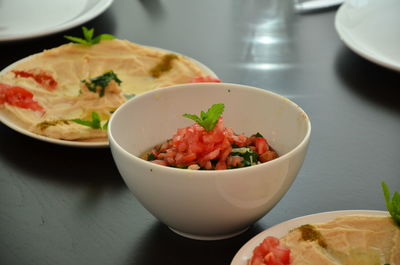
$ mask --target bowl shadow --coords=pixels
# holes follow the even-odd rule
[[[165,225],[160,222],[155,222],[146,234],[144,239],[140,244],[138,248],[131,252],[136,254],[128,258],[127,264],[190,264],[194,265],[199,264],[217,265],[224,264],[230,264],[234,256],[245,243],[265,229],[256,223],[249,227],[249,229],[237,236],[227,239],[211,241],[204,241],[191,239],[183,237],[173,232]],[[157,255],[149,255],[149,253],[157,253]]]

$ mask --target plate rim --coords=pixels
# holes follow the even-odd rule
[[[76,141],[64,140],[47,137],[42,135],[36,134],[18,125],[6,117],[8,116],[4,114],[4,110],[0,109],[0,123],[2,123],[13,130],[17,132],[35,139],[54,144],[74,147],[91,148],[107,148],[109,145],[109,141],[96,142],[84,141]],[[202,70],[208,75],[210,75],[216,78],[219,78],[215,72],[207,66],[198,60],[183,54],[174,51],[152,46],[144,45],[139,44],[142,46],[165,52],[169,53],[173,53],[184,57],[189,60],[193,62]],[[38,53],[32,54],[25,57],[16,61],[11,64],[0,70],[0,75],[2,75],[13,69],[17,64],[34,56],[43,53],[38,51]],[[61,46],[57,46],[56,48]]]
[[[367,46],[357,43],[359,42],[351,34],[347,27],[343,23],[341,18],[349,7],[349,4],[346,0],[338,9],[335,15],[335,19],[334,24],[335,29],[340,38],[348,48],[360,56],[366,59],[371,62],[389,69],[397,71],[400,71],[400,63],[390,59],[390,56],[383,54],[376,56],[373,55],[376,54],[376,51]]]
[[[389,216],[389,213],[387,211],[379,210],[337,210],[333,211],[329,211],[316,213],[293,218],[272,226],[259,233],[246,242],[237,252],[234,256],[230,264],[231,265],[247,265],[247,261],[251,256],[252,251],[266,236],[270,235],[272,236],[281,237],[287,233],[291,229],[307,223],[313,223],[326,222],[332,220],[336,217],[340,216],[357,215],[370,215],[385,216]],[[317,220],[319,221],[312,221]]]
[[[0,42],[8,42],[36,38],[53,34],[61,32],[75,27],[85,23],[91,20],[100,15],[108,9],[112,4],[114,0],[99,0],[94,2],[90,7],[79,16],[64,23],[60,24],[56,26],[52,29],[42,29],[31,33],[13,34],[7,34],[3,37],[0,33]]]

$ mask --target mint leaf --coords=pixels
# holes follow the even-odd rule
[[[115,36],[114,36],[110,34],[103,34],[99,35],[92,40],[92,44],[94,44],[98,43],[102,40],[110,40],[115,39]]]
[[[201,119],[206,119],[207,118],[207,114],[203,111],[201,111],[200,116]]]
[[[92,112],[92,128],[97,129],[101,128],[100,116],[99,115],[97,112]]]
[[[85,45],[87,45],[87,41],[81,38],[70,36],[63,36],[67,39],[73,42]]]
[[[79,119],[73,119],[72,121],[77,123],[83,125],[90,127],[92,127],[92,121],[83,120]]]
[[[222,114],[224,110],[224,104],[220,103],[221,104],[215,104],[210,107],[207,112],[201,111],[200,116],[199,118],[197,115],[191,114],[183,114],[184,117],[191,119],[198,123],[201,126],[207,131],[209,131],[213,130],[219,118]]]
[[[108,120],[102,127],[101,124],[100,115],[96,112],[92,112],[91,115],[91,120],[72,119],[71,121],[75,122],[82,125],[90,127],[93,129],[99,129],[106,130],[108,125]]]
[[[387,209],[390,214],[397,225],[400,226],[400,195],[396,190],[394,193],[392,197],[391,197],[389,188],[388,187],[385,182],[381,182],[381,184],[383,191],[384,196],[386,203]]]
[[[107,130],[108,128],[109,120],[107,120],[107,122],[102,126],[102,130]]]
[[[82,29],[84,37],[87,41],[88,41],[92,40],[94,32],[94,28],[90,29],[90,30],[84,26],[83,25]]]
[[[201,119],[196,115],[192,114],[184,114],[183,116],[190,119],[194,120],[195,122],[200,124],[201,123]]]
[[[85,38],[81,38],[72,36],[65,35],[64,37],[69,40],[73,42],[89,46],[92,45],[99,43],[102,40],[106,40],[115,39],[115,36],[114,36],[110,34],[103,34],[96,36],[98,37],[93,38],[94,32],[94,28],[89,29],[84,26],[82,28],[83,37]]]

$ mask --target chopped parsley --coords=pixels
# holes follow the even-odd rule
[[[255,137],[260,138],[264,138],[258,131],[255,135]]]
[[[108,40],[115,39],[115,36],[114,36],[110,34],[101,34],[93,38],[94,30],[94,28],[89,29],[84,26],[82,27],[83,37],[85,38],[81,38],[72,36],[65,35],[64,37],[69,40],[73,42],[88,46],[90,46],[98,43],[102,40]]]
[[[399,192],[395,191],[392,197],[391,196],[389,188],[385,182],[381,182],[382,187],[386,203],[387,209],[390,214],[392,218],[399,227],[400,225],[400,196]]]
[[[108,85],[110,81],[114,80],[119,86],[122,82],[113,71],[109,71],[105,73],[104,74],[94,78],[89,79],[89,81],[85,80],[81,80],[89,90],[90,91],[96,93],[99,87],[99,95],[100,97],[104,96],[105,90],[105,89]]]
[[[324,239],[321,233],[313,226],[309,224],[306,224],[301,226],[297,229],[299,229],[301,233],[301,238],[305,241],[317,241],[320,246],[324,248],[327,248],[327,244]]]
[[[201,111],[200,116],[200,117],[196,115],[192,114],[183,114],[184,117],[188,118],[193,120],[201,126],[207,131],[209,131],[213,130],[219,118],[223,112],[224,110],[224,104],[220,103],[222,104],[215,104],[210,107],[207,112]]]
[[[232,156],[238,156],[243,157],[243,161],[242,162],[243,166],[249,166],[257,164],[259,155],[251,149],[247,147],[242,147],[238,148],[233,148],[230,154]]]
[[[92,112],[91,115],[91,120],[74,119],[70,121],[72,121],[82,125],[87,126],[93,129],[99,129],[106,130],[108,126],[108,121],[103,125],[101,125],[101,120],[99,114],[96,112]]]
[[[153,153],[149,153],[147,157],[147,161],[152,161],[156,159],[155,155]]]

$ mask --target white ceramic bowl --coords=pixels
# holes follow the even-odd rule
[[[119,107],[110,120],[108,130],[110,145],[113,156],[120,173],[129,188],[148,211],[174,231],[184,236],[197,239],[212,240],[230,237],[240,233],[271,210],[287,191],[293,182],[304,160],[310,137],[311,127],[308,116],[300,107],[288,99],[274,93],[261,89],[242,85],[222,83],[198,83],[179,85],[156,90],[137,96]],[[137,156],[170,138],[178,129],[194,123],[181,115],[185,113],[197,114],[202,110],[206,110],[214,103],[225,103],[225,110],[223,114],[225,126],[233,128],[234,132],[249,136],[258,132],[264,136],[281,157],[272,161],[247,168],[213,171],[179,169],[158,165],[141,159]]]

